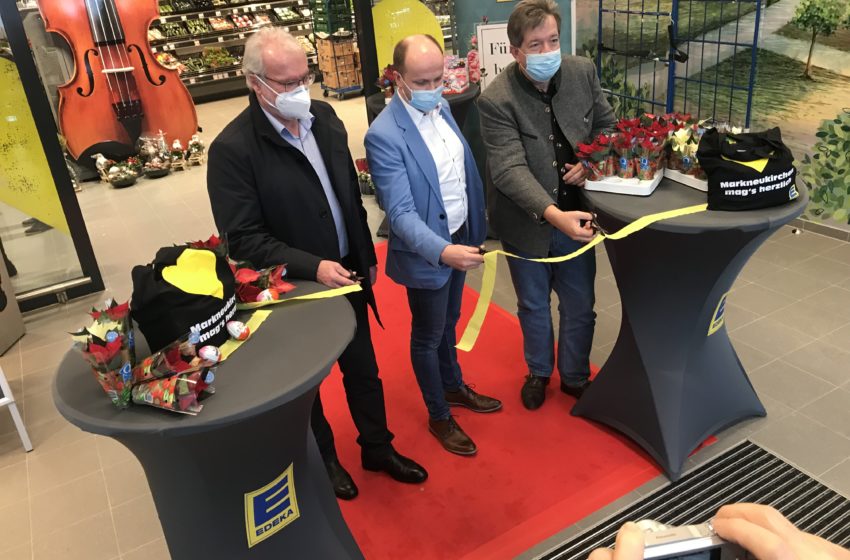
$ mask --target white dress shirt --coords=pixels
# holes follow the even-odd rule
[[[465,157],[463,145],[459,137],[442,116],[439,105],[427,114],[413,107],[400,97],[412,120],[431,154],[437,169],[440,189],[450,234],[454,233],[467,221],[468,209],[465,175]]]
[[[261,107],[266,116],[279,135],[295,148],[302,152],[311,164],[319,179],[328,202],[337,233],[339,249],[341,259],[349,254],[349,245],[345,223],[340,204],[331,184],[330,177],[314,136],[311,129],[315,116],[310,114],[309,118],[299,120],[299,137],[292,135],[279,120],[269,113],[266,109]]]

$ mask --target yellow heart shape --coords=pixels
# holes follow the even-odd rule
[[[216,273],[216,256],[211,252],[206,250],[186,249],[178,258],[175,265],[164,268],[162,272],[163,279],[184,292],[199,295],[216,297],[223,300],[224,295],[224,288]]]

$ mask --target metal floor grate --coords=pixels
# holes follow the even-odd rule
[[[718,456],[676,482],[658,491],[608,518],[569,541],[538,557],[542,560],[586,560],[592,549],[613,545],[617,529],[628,520],[652,519],[668,525],[679,525],[701,523],[709,520],[723,504],[737,502],[752,502],[771,505],[780,511],[802,530],[812,533],[845,547],[850,546],[850,500],[827,487],[759,446],[747,441]]]

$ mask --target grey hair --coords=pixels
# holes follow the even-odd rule
[[[250,88],[249,79],[251,75],[265,76],[265,69],[263,61],[263,50],[267,45],[275,43],[292,47],[302,50],[301,46],[298,42],[290,33],[279,27],[273,26],[268,26],[262,28],[250,37],[245,44],[242,62],[242,67],[243,73]]]

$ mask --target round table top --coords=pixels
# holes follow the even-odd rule
[[[86,431],[109,436],[128,434],[152,434],[164,432],[175,435],[202,432],[239,421],[285,404],[319,384],[331,366],[354,336],[356,325],[354,313],[345,296],[326,299],[301,301],[269,307],[273,312],[247,342],[217,368],[214,384],[217,392],[203,400],[203,410],[196,416],[172,412],[144,405],[132,405],[126,410],[118,410],[103,392],[83,358],[74,349],[68,352],[60,365],[53,384],[53,398],[58,410],[67,420]],[[321,285],[311,282],[298,282],[298,288],[287,295],[294,296],[320,291]],[[143,338],[137,330],[137,356],[144,357],[148,351]],[[249,311],[237,313],[237,318],[245,321]]]
[[[698,230],[721,230],[736,229],[745,231],[764,230],[785,224],[802,213],[809,201],[808,188],[798,187],[800,197],[784,205],[756,210],[742,211],[707,211],[657,222],[648,227],[658,230],[682,233]],[[651,196],[637,196],[581,190],[590,208],[628,223],[646,215],[706,203],[706,193],[664,177]],[[602,228],[607,225],[601,220]]]

